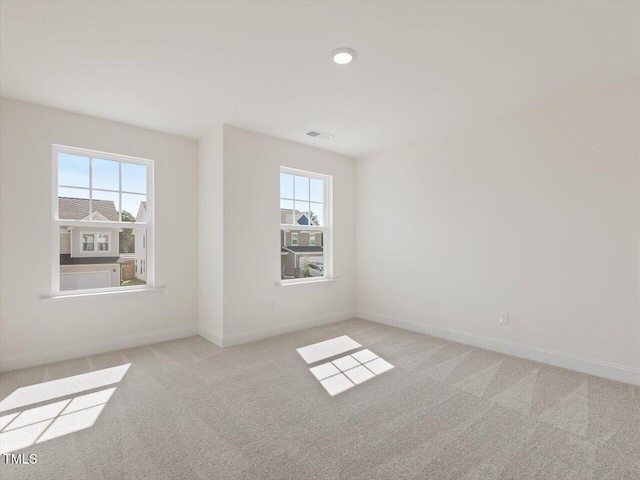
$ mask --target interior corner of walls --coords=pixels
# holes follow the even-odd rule
[[[419,333],[426,333],[424,325],[404,319],[387,315],[377,313],[373,313],[359,308],[356,312],[357,318],[375,322]]]
[[[311,318],[298,322],[285,323],[264,328],[256,329],[233,334],[223,335],[221,340],[222,346],[229,347],[251,342],[310,328],[337,322],[347,320],[354,318],[356,312],[353,310],[345,310]]]
[[[223,338],[222,334],[215,333],[208,329],[199,325],[197,328],[197,334],[220,348],[224,348],[223,342]]]

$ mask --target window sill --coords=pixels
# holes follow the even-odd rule
[[[120,296],[125,295],[129,296],[152,295],[159,295],[163,293],[164,288],[140,288],[142,289],[118,290],[99,292],[81,293],[63,294],[41,297],[41,300],[46,301],[58,301],[70,299],[77,299],[106,298],[109,296]]]
[[[293,280],[276,282],[276,286],[281,287],[286,287],[298,285],[319,284],[325,284],[339,281],[339,277],[333,277],[335,278],[309,279]]]

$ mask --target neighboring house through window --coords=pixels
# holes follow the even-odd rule
[[[148,160],[75,148],[53,145],[54,177],[54,200],[53,218],[56,246],[55,272],[52,281],[53,294],[123,289],[121,288],[152,286],[153,258],[151,253],[154,227],[152,222],[153,162]]]
[[[300,281],[314,277],[330,277],[332,253],[331,248],[331,176],[282,167],[280,174],[281,282]]]

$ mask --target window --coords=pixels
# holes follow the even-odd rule
[[[97,234],[97,241],[98,251],[109,251],[109,234]]]
[[[53,294],[63,293],[83,293],[107,290],[119,290],[131,287],[142,288],[153,285],[153,161],[75,148],[53,145],[54,179],[53,216],[55,269],[52,281]]]
[[[323,277],[330,278],[332,253],[331,248],[331,202],[332,180],[330,176],[282,167],[280,174],[281,279],[282,282],[289,282],[311,280],[315,277]]]
[[[86,233],[84,232],[81,234],[82,238],[82,252],[109,252],[110,238],[110,233]]]
[[[95,242],[94,241],[94,235],[92,234],[84,234],[83,237],[83,243],[82,247],[83,251],[94,251]]]

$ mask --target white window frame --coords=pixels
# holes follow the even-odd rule
[[[153,290],[155,286],[155,276],[154,181],[154,164],[153,160],[68,146],[52,144],[52,224],[53,232],[51,245],[52,269],[52,278],[51,291],[52,297],[61,296],[85,295],[95,293],[118,292],[129,292],[135,290]],[[58,188],[65,185],[58,185],[58,157],[59,153],[63,153],[124,163],[143,165],[147,168],[146,207],[149,221],[143,222],[102,221],[88,220],[60,219],[58,209],[59,204],[58,195]],[[146,285],[122,286],[93,289],[71,290],[60,291],[60,239],[59,230],[61,226],[68,227],[84,227],[106,229],[146,229],[146,270],[147,274]],[[109,250],[101,253],[112,252],[113,240],[109,232],[99,231],[87,231],[86,233],[97,234],[101,233],[109,235]],[[91,204],[93,193],[91,186],[91,168],[89,174],[90,181],[89,190],[89,217],[92,212]],[[127,193],[140,194],[139,192],[127,192],[120,189],[118,192],[120,196]],[[120,186],[122,183],[122,176],[120,168]],[[93,242],[95,250],[97,242]]]
[[[291,232],[291,246],[298,246],[299,244],[299,236],[298,232]]]
[[[309,234],[309,246],[315,246],[316,244],[316,235],[314,232],[313,234]]]
[[[322,234],[322,239],[324,266],[324,277],[318,277],[301,278],[289,279],[281,279],[281,270],[278,274],[278,284],[308,283],[321,282],[334,279],[333,264],[333,177],[330,175],[281,166],[280,173],[317,179],[323,181],[323,218],[321,219],[322,226],[308,225],[299,225],[295,224],[296,219],[293,217],[293,224],[281,224],[280,229],[285,232],[285,245],[286,243],[286,233],[295,230],[303,230]],[[295,209],[295,180],[294,182],[293,198],[279,197],[279,208],[281,200],[292,201]]]
[[[87,252],[100,253],[98,252],[106,253],[110,253],[112,248],[112,236],[110,232],[104,231],[80,231],[80,238],[81,242],[80,252]],[[107,235],[108,239],[107,243],[109,247],[107,250],[98,250],[97,247],[98,244],[97,239],[97,235]],[[84,235],[94,235],[94,243],[93,241],[94,249],[92,250],[84,250]]]

